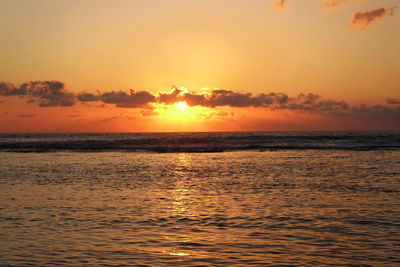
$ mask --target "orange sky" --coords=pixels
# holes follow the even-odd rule
[[[80,1],[58,0],[17,1],[0,0],[0,33],[2,37],[0,50],[0,132],[58,132],[97,131],[104,132],[137,131],[222,131],[283,130],[400,129],[400,36],[398,32],[400,25],[396,0],[288,0],[284,1],[266,0],[208,0],[198,1],[176,0],[128,1],[84,0]],[[179,106],[178,101],[188,104]]]

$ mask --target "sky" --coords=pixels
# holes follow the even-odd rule
[[[153,132],[176,131],[276,131],[299,130],[400,130],[400,13],[398,0],[191,0],[0,0],[0,36],[0,132]]]

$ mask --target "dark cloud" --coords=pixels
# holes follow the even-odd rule
[[[184,101],[191,106],[196,106],[198,105],[210,107],[224,106],[239,107],[267,107],[273,105],[279,105],[287,103],[289,101],[289,97],[283,93],[277,93],[261,94],[254,96],[250,93],[240,93],[228,90],[213,90],[210,95],[202,95],[196,94],[186,93],[179,99]]]
[[[383,129],[388,127],[393,128],[393,126],[399,127],[400,110],[400,106],[395,107],[393,108],[381,105],[373,105],[369,106],[362,103],[361,105],[353,107],[350,114],[349,113],[349,118],[354,118],[355,123],[364,121],[371,125],[376,125],[374,126]]]
[[[181,101],[180,98],[181,93],[182,95],[182,90],[179,89],[174,86],[173,87],[170,93],[160,93],[158,98],[158,102],[166,104],[170,104]]]
[[[266,94],[253,95],[250,93],[241,93],[228,90],[214,90],[208,95],[188,93],[178,94],[173,92],[169,95],[164,95],[163,98],[168,100],[164,103],[172,103],[181,101],[185,101],[190,106],[218,107],[227,106],[240,108],[241,107],[259,107],[277,109],[306,110],[304,111],[330,111],[334,112],[345,111],[349,109],[349,105],[343,101],[337,101],[324,99],[320,96],[315,94],[299,94],[297,97],[291,98],[286,94],[273,92]]]
[[[278,93],[272,92],[273,93],[265,94],[260,94],[258,98],[258,101],[262,100],[264,103],[263,107],[264,106],[279,105],[283,105],[288,103],[290,99],[286,94],[282,93]]]
[[[387,103],[391,105],[393,105],[400,104],[400,98],[387,98]]]
[[[159,115],[152,108],[152,103],[159,103],[168,105],[184,101],[190,106],[200,106],[212,108],[223,107],[246,108],[244,107],[265,108],[273,110],[287,110],[336,115],[343,114],[363,118],[369,117],[382,119],[387,118],[394,118],[400,114],[400,107],[392,107],[400,104],[400,99],[396,98],[387,98],[387,102],[388,106],[382,105],[369,106],[365,105],[351,106],[343,101],[338,101],[327,99],[315,94],[300,94],[295,97],[290,97],[286,94],[277,92],[265,93],[254,95],[250,93],[227,90],[214,90],[209,93],[191,93],[187,90],[183,88],[179,89],[175,87],[168,93],[162,92],[155,95],[146,91],[138,91],[130,90],[129,92],[119,91],[114,91],[94,94],[85,92],[74,94],[65,90],[63,83],[54,81],[37,81],[25,83],[18,87],[6,82],[0,83],[0,95],[5,96],[18,96],[27,98],[27,102],[38,102],[39,106],[43,107],[48,106],[69,106],[74,104],[76,100],[82,102],[93,101],[102,103],[94,107],[102,108],[106,108],[111,104],[121,108],[147,108],[149,109],[141,112],[141,116],[152,116]],[[109,122],[118,118],[116,117],[111,117],[103,120],[103,122]],[[34,116],[33,114],[22,114],[19,116],[27,118]],[[224,113],[214,113],[218,116],[227,116],[230,114]],[[74,113],[65,117],[77,117],[81,115]]]
[[[74,94],[66,91],[63,83],[56,81],[36,81],[22,84],[20,88],[26,89],[30,96],[39,98],[39,106],[43,107],[58,106],[71,106],[75,104],[75,98]]]
[[[243,107],[252,106],[255,104],[253,96],[249,93],[237,93],[232,91],[224,90],[214,90],[211,95],[207,100],[206,105],[207,106],[213,107],[220,106]]]
[[[23,95],[27,95],[27,91],[25,87],[20,87],[18,88],[13,85],[14,84],[4,82],[0,82],[0,95],[5,96],[14,96],[18,95],[19,96]]]
[[[118,107],[127,108],[132,108],[145,107],[149,104],[156,101],[156,97],[149,92],[143,91],[136,92],[131,89],[129,93],[121,91],[115,91],[104,93],[98,98],[105,103],[114,104]]]
[[[27,103],[38,102],[39,107],[62,106],[71,106],[75,104],[77,100],[81,102],[96,101],[101,101],[107,104],[114,104],[118,107],[125,108],[133,108],[144,107],[151,103],[156,101],[156,97],[151,93],[144,91],[134,92],[136,91],[131,90],[127,93],[122,91],[113,91],[100,94],[96,94],[83,92],[76,94],[67,91],[64,86],[64,83],[56,81],[33,81],[25,83],[18,87],[10,83],[0,82],[0,95],[5,96],[12,96],[29,97]]]
[[[360,31],[367,30],[372,22],[378,21],[380,20],[385,16],[392,16],[394,15],[394,11],[397,7],[394,7],[390,9],[380,8],[364,12],[358,12],[354,13],[349,24],[348,29],[352,31]]]
[[[214,90],[209,98],[206,105],[211,107],[218,106],[244,107],[267,107],[285,104],[289,102],[289,98],[286,94],[282,93],[276,93],[274,92],[266,94],[261,94],[254,96],[250,93],[239,93],[231,91],[225,90]]]
[[[345,111],[349,109],[349,107],[347,103],[343,101],[338,101],[328,100],[322,99],[322,97],[318,95],[314,94],[300,94],[295,98],[291,98],[288,103],[288,105],[284,106],[290,109],[296,110],[319,111],[333,111],[331,112]]]
[[[0,82],[0,95],[7,96],[22,96],[20,97],[28,96],[39,99],[39,106],[43,107],[58,106],[71,106],[75,104],[75,97],[73,93],[67,92],[65,88],[63,83],[56,81],[30,81],[32,82],[23,83],[21,86],[17,87],[12,84],[8,83]],[[28,104],[32,102],[32,98],[28,100]]]
[[[394,110],[397,110],[386,106],[380,105],[373,105],[369,106],[365,104],[363,104],[356,106],[352,107],[352,111],[358,113],[383,113],[390,112]]]
[[[184,101],[190,106],[219,107],[225,106],[241,108],[242,107],[260,107],[276,109],[307,110],[305,111],[333,111],[331,112],[345,111],[349,109],[349,105],[343,101],[336,101],[323,99],[321,96],[314,94],[299,94],[296,98],[291,98],[287,95],[283,93],[276,93],[274,92],[266,94],[253,95],[250,93],[241,93],[228,90],[215,90],[207,95],[202,94],[184,93],[182,95],[182,91],[177,89],[169,94],[164,94],[158,98],[159,102],[167,104]]]
[[[91,93],[78,93],[77,95],[77,99],[82,102],[95,101],[99,100],[99,96]]]
[[[196,106],[205,105],[206,101],[206,97],[204,95],[198,94],[187,93],[182,96],[182,100],[186,102],[189,106]]]

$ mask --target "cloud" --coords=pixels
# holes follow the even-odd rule
[[[152,94],[148,92],[144,91],[135,92],[132,88],[128,93],[121,91],[117,91],[107,92],[100,95],[99,99],[105,103],[110,104],[114,104],[118,107],[127,108],[132,108],[145,107],[149,104],[156,101],[156,97]]]
[[[241,93],[228,90],[214,90],[208,95],[201,95],[197,94],[185,93],[180,99],[186,102],[189,106],[197,106],[197,105],[209,107],[225,106],[238,107],[266,107],[277,104],[279,105],[287,103],[289,101],[289,97],[283,93],[277,93],[261,94],[254,96],[250,93]]]
[[[369,105],[362,104],[357,106],[352,107],[350,117],[354,118],[357,122],[366,121],[370,124],[378,125],[382,125],[377,127],[385,128],[385,124],[399,127],[400,110],[400,106],[394,107],[389,107],[381,105]]]
[[[171,104],[177,102],[179,102],[179,99],[184,90],[180,89],[176,88],[178,87],[173,86],[171,91],[167,93],[159,93],[158,102],[167,104]]]
[[[77,94],[77,98],[80,102],[84,102],[101,101],[107,104],[114,104],[118,107],[123,108],[136,108],[147,107],[147,105],[156,101],[156,97],[152,94],[150,92],[142,91],[135,92],[134,90],[130,89],[129,93],[122,91],[115,91],[107,92],[100,94],[87,93],[85,92]],[[100,107],[104,107],[104,104],[100,106]]]
[[[37,116],[34,114],[21,114],[19,115],[18,116],[18,117],[23,118],[31,118]]]
[[[347,2],[353,1],[355,0],[315,0],[315,2],[323,2],[326,9],[334,9],[338,8]],[[285,0],[277,0],[276,5],[278,8],[283,9],[286,7],[287,3],[287,1]],[[361,2],[365,0],[363,0],[358,0],[358,2]]]
[[[394,15],[394,11],[397,7],[394,7],[390,9],[380,8],[364,12],[358,12],[354,13],[348,26],[348,30],[353,31],[364,31],[368,29],[370,27],[371,23],[381,20],[384,16],[392,16]]]
[[[78,93],[77,95],[77,99],[82,102],[95,101],[99,100],[99,96],[91,93],[87,93],[83,92],[84,93]]]
[[[55,81],[36,81],[22,84],[20,88],[25,89],[30,95],[39,99],[39,106],[45,107],[56,106],[71,106],[75,104],[75,98],[74,94],[66,91],[63,83]]]
[[[284,9],[285,8],[286,0],[278,0],[276,4],[276,6],[282,9]]]
[[[389,107],[381,105],[376,105],[368,106],[365,104],[360,104],[360,105],[352,107],[352,111],[358,113],[383,113],[392,111],[393,109]]]
[[[182,96],[182,100],[186,102],[189,106],[200,106],[205,105],[206,101],[206,99],[205,95],[199,94],[189,93],[187,93]]]
[[[178,94],[175,90],[168,95],[164,95],[158,98],[158,102],[162,103],[169,104],[181,101],[185,101],[190,106],[200,106],[213,108],[226,106],[239,108],[243,107],[260,107],[274,109],[288,109],[293,110],[316,111],[337,112],[349,110],[349,105],[343,101],[336,101],[322,98],[321,96],[314,94],[300,94],[296,97],[290,97],[284,93],[279,93],[273,92],[265,94],[265,93],[254,95],[250,93],[242,93],[229,90],[213,90],[210,94],[182,93],[182,91]]]
[[[205,104],[207,106],[213,107],[220,106],[242,107],[255,106],[260,106],[256,100],[251,94],[252,93],[237,93],[232,91],[224,90],[214,90],[211,95],[207,100]]]
[[[120,117],[115,116],[111,116],[113,117],[109,117],[101,120],[99,121],[107,123],[112,122],[118,119]]]
[[[329,10],[336,9],[349,2],[353,2],[355,1],[359,2],[363,2],[367,0],[318,0],[325,3],[324,5],[326,9],[331,9]]]
[[[388,9],[384,8],[379,8],[372,10],[364,12],[357,12],[352,15],[349,25],[347,27],[347,31],[364,31],[368,29],[372,23],[380,20],[386,16],[393,16],[396,8],[397,10],[397,6]],[[312,0],[316,2],[324,3],[325,9],[329,10],[333,10],[338,8],[350,2],[355,2],[362,3],[368,0]],[[281,9],[285,9],[288,2],[285,0],[276,0],[276,6]]]
[[[20,97],[28,96],[39,99],[39,106],[43,107],[58,106],[71,106],[75,104],[75,97],[73,93],[67,92],[65,88],[63,83],[56,81],[30,81],[32,82],[23,83],[21,86],[17,87],[10,83],[0,82],[0,95],[5,96],[22,96]],[[31,103],[33,99],[29,99],[27,103]]]
[[[339,7],[342,3],[344,1],[334,0],[326,0],[325,3],[325,8],[330,9],[335,9]]]
[[[5,96],[27,95],[27,92],[25,87],[20,87],[18,88],[13,85],[14,84],[4,82],[0,82],[0,95]]]
[[[400,98],[387,98],[387,100],[386,100],[388,104],[393,105],[400,104]]]
[[[321,96],[314,94],[300,94],[295,98],[290,98],[288,105],[284,106],[293,110],[297,110],[318,111],[325,111],[336,112],[345,111],[349,109],[349,105],[344,101],[324,100]]]
[[[38,81],[24,83],[18,87],[6,82],[0,83],[0,95],[5,96],[13,96],[28,97],[27,102],[36,101],[41,107],[52,106],[67,106],[75,104],[76,101],[85,102],[91,101],[100,103],[94,106],[96,108],[108,108],[110,103],[120,108],[147,108],[148,110],[141,110],[141,116],[155,116],[159,114],[152,109],[152,104],[158,103],[169,105],[182,101],[186,102],[188,106],[199,106],[211,108],[225,107],[242,108],[263,108],[277,111],[282,110],[289,110],[316,114],[333,115],[348,115],[359,118],[372,118],[383,119],[387,117],[393,120],[400,115],[400,106],[392,106],[400,104],[400,99],[396,98],[386,98],[387,105],[375,105],[369,106],[364,104],[356,106],[351,106],[344,101],[326,99],[319,95],[310,93],[306,94],[301,94],[291,97],[284,93],[274,92],[255,94],[248,92],[240,92],[221,89],[198,93],[194,92],[190,92],[184,88],[178,88],[174,86],[171,91],[167,92],[151,93],[147,91],[135,91],[131,89],[127,92],[121,91],[115,91],[93,94],[94,93],[80,92],[74,94],[66,90],[63,83],[54,81]],[[220,113],[213,113],[214,115],[222,117],[228,115],[225,110]],[[104,122],[116,121],[117,117],[110,117],[102,120]],[[21,114],[20,117],[25,118],[33,117],[35,114]],[[80,115],[76,112],[65,117],[77,117]]]
[[[73,118],[75,118],[81,116],[79,113],[75,113],[73,114],[67,114],[66,117]]]

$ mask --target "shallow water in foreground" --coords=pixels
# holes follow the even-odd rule
[[[244,151],[217,153],[138,153],[116,152],[83,153],[65,152],[43,153],[25,153],[4,152],[0,154],[0,265],[95,265],[188,266],[307,265],[349,265],[400,266],[400,150],[349,151],[345,150],[282,150],[278,151]]]

